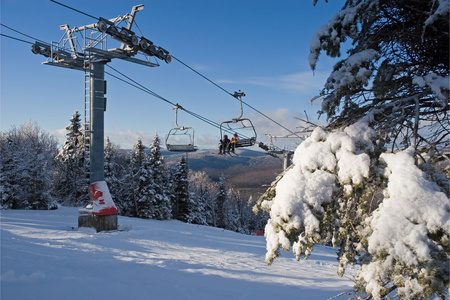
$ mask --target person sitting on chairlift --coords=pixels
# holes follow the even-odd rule
[[[231,143],[226,134],[225,136],[224,134],[223,139],[220,140],[219,150],[219,154],[225,154],[225,150],[228,154],[230,151]]]
[[[234,134],[231,140],[231,152],[233,152],[234,153],[238,143],[238,137],[237,133],[234,133]]]

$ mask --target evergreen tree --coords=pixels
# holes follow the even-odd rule
[[[0,143],[1,161],[0,171],[1,175],[0,189],[1,195],[1,208],[24,209],[47,209],[56,208],[56,202],[50,193],[50,188],[53,184],[52,175],[54,168],[53,159],[57,152],[57,143],[55,138],[41,130],[38,125],[30,121],[17,128],[13,128],[8,132],[1,135]]]
[[[449,6],[447,0],[356,0],[345,2],[344,8],[327,23],[319,28],[311,41],[310,65],[314,69],[321,51],[332,57],[339,56],[342,42],[352,41],[347,57],[336,64],[321,94],[323,100],[321,113],[326,113],[330,123],[327,129],[318,128],[296,149],[293,167],[280,177],[258,203],[258,207],[270,212],[270,218],[265,228],[267,247],[266,261],[270,264],[279,254],[279,249],[292,250],[298,259],[309,256],[314,245],[322,241],[330,241],[338,249],[339,275],[343,275],[346,265],[356,263],[362,265],[355,276],[355,294],[361,293],[366,299],[389,299],[393,296],[406,299],[444,299],[448,292],[449,276],[448,258],[450,254],[448,238],[450,231],[449,179],[432,167],[433,159],[442,155],[442,150],[448,147],[449,109]],[[384,153],[389,142],[393,153]],[[418,153],[421,146],[425,152]],[[403,145],[407,150],[398,150]]]
[[[65,142],[61,153],[56,158],[58,169],[55,175],[56,177],[55,193],[59,196],[63,205],[76,206],[80,206],[88,204],[91,200],[89,190],[89,176],[85,171],[84,146],[84,137],[81,124],[81,117],[78,111],[75,111],[70,120],[69,124],[65,129],[67,130]]]
[[[149,160],[150,164],[150,168],[152,172],[152,178],[154,185],[154,196],[152,210],[152,218],[163,220],[171,218],[172,210],[171,206],[169,184],[167,172],[165,165],[164,160],[161,154],[160,141],[159,137],[156,135],[151,145],[150,150]]]
[[[230,188],[227,193],[227,199],[224,205],[224,217],[225,229],[233,231],[238,232],[244,233],[244,229],[242,225],[243,221],[240,214],[240,206],[239,208],[240,197],[239,193],[232,188]]]
[[[16,170],[19,165],[18,150],[17,144],[18,142],[14,134],[12,129],[9,134],[2,134],[0,141],[0,152],[1,156],[0,161],[0,182],[1,204],[1,208],[6,209],[15,209],[19,208],[19,205],[17,196],[20,190],[20,175]],[[14,135],[12,137],[8,135]]]
[[[323,100],[321,113],[326,113],[330,123],[329,128],[341,127],[354,123],[366,115],[371,115],[371,126],[379,131],[393,146],[408,145],[412,142],[416,148],[423,145],[437,149],[448,147],[449,107],[449,6],[447,0],[401,0],[395,1],[357,0],[346,2],[343,8],[326,24],[319,28],[311,41],[310,66],[315,69],[321,51],[332,57],[340,57],[341,45],[348,40],[353,41],[347,57],[337,63],[329,77],[321,94]],[[421,126],[427,129],[419,131]]]
[[[226,181],[224,177],[219,178],[218,186],[218,190],[215,196],[215,207],[214,211],[215,219],[214,226],[217,227],[222,228],[226,228],[225,209],[225,203],[228,199],[228,195],[226,189]]]
[[[105,155],[104,174],[109,190],[118,210],[119,214],[123,214],[124,209],[123,206],[123,202],[124,192],[125,188],[123,183],[123,179],[125,168],[126,163],[127,163],[125,155],[121,152],[119,147],[110,142],[109,136],[107,138],[104,150]]]
[[[193,171],[189,171],[189,187],[191,195],[191,198],[196,199],[192,202],[194,202],[194,209],[192,212],[192,219],[191,223],[204,224],[214,226],[214,207],[215,207],[213,195],[215,194],[215,185],[212,181],[204,171],[199,172]]]
[[[173,177],[173,206],[173,217],[178,220],[185,222],[189,222],[190,206],[189,184],[188,177],[188,168],[186,160],[183,156],[177,164]]]
[[[245,234],[249,234],[253,233],[255,229],[260,229],[262,226],[256,227],[257,219],[258,217],[252,212],[252,208],[254,203],[251,203],[251,199],[246,200],[242,198],[239,191],[232,188],[228,189],[228,199],[225,210],[226,212],[226,229],[227,229]]]
[[[375,299],[390,298],[389,294],[394,291],[406,299],[433,298],[444,294],[449,281],[448,270],[448,241],[446,237],[450,234],[449,207],[448,197],[433,183],[427,180],[425,174],[415,165],[413,147],[395,154],[382,153],[378,147],[375,132],[367,126],[367,122],[362,121],[343,130],[329,132],[317,127],[310,137],[299,146],[294,157],[294,167],[286,172],[275,184],[276,188],[260,199],[258,206],[271,214],[265,229],[267,248],[266,261],[270,264],[279,254],[280,247],[287,251],[291,248],[298,259],[309,256],[315,244],[330,241],[338,250],[339,267],[338,274],[342,276],[348,264],[362,264],[356,276],[355,292],[367,293]]]
[[[137,142],[133,147],[129,167],[127,174],[124,178],[127,191],[124,196],[124,204],[123,202],[124,211],[127,215],[135,217],[150,218],[151,216],[151,206],[154,193],[153,186],[152,175],[148,158],[145,152],[145,147],[139,138]]]
[[[138,217],[143,218],[153,218],[155,214],[155,193],[152,170],[151,169],[150,162],[145,152],[144,159],[141,166],[138,171],[137,201],[137,205]]]

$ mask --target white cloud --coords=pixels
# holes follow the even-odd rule
[[[313,95],[317,94],[323,87],[329,74],[322,72],[315,72],[314,74],[310,71],[302,72],[277,76],[259,76],[251,77],[241,80],[229,80],[225,79],[216,81],[219,83],[241,83],[253,85],[262,86],[272,89],[279,89],[303,93],[308,93]]]
[[[211,69],[209,66],[200,64],[195,64],[191,67],[195,70],[198,71],[207,71]]]
[[[106,131],[105,136],[109,137],[111,142],[119,145],[121,149],[132,149],[133,146],[138,140],[140,138],[145,146],[149,146],[152,142],[156,134],[157,133],[150,133],[146,131],[142,130],[137,130],[125,129],[115,128],[112,132]],[[161,135],[160,138],[164,138]]]
[[[64,145],[64,144],[66,140],[66,136],[67,130],[64,128],[60,129],[57,129],[49,132],[57,139],[57,140],[60,145]]]

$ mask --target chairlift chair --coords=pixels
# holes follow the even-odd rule
[[[242,147],[246,147],[253,146],[256,142],[256,132],[254,127],[250,119],[244,118],[237,118],[230,121],[223,121],[220,125],[220,133],[222,138],[226,133],[232,134],[237,133],[238,137],[238,142],[236,145],[237,148]]]
[[[194,128],[190,127],[179,126],[177,122],[177,110],[182,107],[177,104],[173,107],[176,111],[175,123],[177,127],[171,129],[166,136],[165,143],[167,150],[173,152],[193,152],[197,150],[197,148],[194,143]]]
[[[233,135],[235,132],[238,136],[238,142],[236,145],[237,148],[242,147],[247,147],[255,145],[256,141],[257,134],[252,122],[250,119],[241,117],[243,114],[242,101],[241,97],[246,95],[242,91],[236,92],[232,95],[240,101],[240,108],[241,112],[240,116],[229,121],[223,121],[220,125],[220,137],[222,138],[227,133]]]

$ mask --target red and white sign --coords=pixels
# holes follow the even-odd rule
[[[117,209],[112,198],[107,185],[105,181],[99,181],[91,184],[91,193],[93,201],[93,215],[113,215],[118,213]]]

